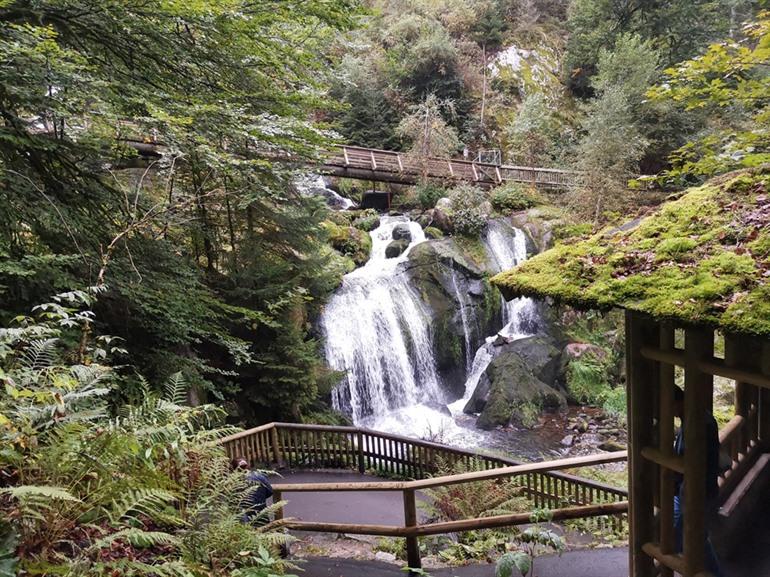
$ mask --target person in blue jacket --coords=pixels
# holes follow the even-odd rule
[[[719,508],[718,495],[718,479],[720,471],[720,447],[717,422],[710,412],[705,412],[703,417],[702,430],[706,437],[707,458],[705,482],[706,488],[706,506],[705,517],[708,524],[714,521]],[[683,549],[684,505],[684,492],[686,488],[682,474],[675,474],[674,523],[676,544],[676,552],[681,553]],[[676,435],[674,443],[674,455],[683,456],[685,451],[684,432],[685,426],[689,426],[684,420],[684,392],[679,386],[674,386],[674,415],[680,418],[682,425]],[[716,577],[725,577],[720,567],[718,559],[707,530],[705,536],[706,569]]]
[[[267,501],[273,494],[273,489],[267,477],[259,471],[249,469],[248,463],[245,459],[239,458],[234,461],[234,468],[241,470],[248,470],[246,474],[246,481],[250,485],[242,502],[244,512],[241,519],[243,523],[256,524],[263,524],[267,522],[267,519],[260,519],[259,515],[267,506]]]

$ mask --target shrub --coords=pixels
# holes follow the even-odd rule
[[[447,191],[442,187],[432,183],[425,183],[415,187],[415,192],[418,200],[422,208],[427,210],[433,208],[438,200],[446,195]]]
[[[450,194],[449,197],[452,203],[452,220],[455,231],[461,235],[470,236],[477,236],[482,233],[486,226],[487,222],[482,206],[486,201],[486,195],[478,188],[466,185],[455,188]]]
[[[569,394],[579,403],[602,404],[605,400],[610,389],[608,369],[607,364],[589,353],[585,353],[579,358],[571,359],[567,369],[567,379]]]
[[[516,211],[525,210],[538,204],[538,202],[531,193],[527,192],[521,185],[514,183],[509,183],[501,186],[494,190],[491,197],[491,202],[494,208],[501,212]]]

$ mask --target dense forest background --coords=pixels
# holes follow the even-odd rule
[[[0,323],[5,326],[32,322],[25,315],[57,294],[78,289],[95,296],[85,332],[72,343],[72,361],[84,362],[89,344],[109,334],[119,379],[116,404],[142,397],[146,380],[156,384],[181,371],[190,386],[189,401],[217,401],[238,421],[325,419],[324,399],[339,376],[326,368],[312,321],[348,266],[330,244],[326,206],[317,198],[302,196],[291,183],[297,173],[333,141],[435,155],[501,149],[505,162],[579,169],[592,176],[573,195],[576,218],[595,225],[624,215],[628,179],[653,174],[665,187],[697,182],[712,174],[766,160],[766,81],[767,19],[758,3],[741,0],[649,1],[567,0],[380,0],[213,2],[51,0],[42,2],[0,2],[0,267]],[[149,162],[137,158],[136,143],[162,144],[167,153]]]

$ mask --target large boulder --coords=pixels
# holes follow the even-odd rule
[[[542,410],[566,407],[566,397],[562,391],[563,383],[561,352],[549,338],[544,336],[533,336],[492,347],[491,353],[496,356],[480,379],[477,387],[464,409],[465,413],[480,413],[477,423],[478,428],[488,429],[513,423],[527,427],[535,424]]]
[[[430,317],[431,329],[438,372],[449,391],[460,396],[464,391],[467,360],[472,357],[487,335],[494,333],[502,325],[501,300],[498,291],[489,284],[484,270],[458,246],[454,239],[447,238],[420,243],[411,249],[405,268],[412,285],[419,295]]]
[[[408,224],[406,223],[395,225],[392,231],[392,238],[396,241],[405,240],[411,242],[412,238],[411,232]]]
[[[432,226],[440,230],[446,234],[451,234],[454,230],[454,225],[448,212],[439,208],[432,209]]]
[[[407,249],[409,245],[409,240],[400,239],[398,240],[394,240],[388,244],[386,248],[385,253],[386,258],[394,258],[399,256]]]

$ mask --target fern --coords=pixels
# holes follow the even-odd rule
[[[153,531],[147,531],[137,528],[127,528],[111,534],[96,541],[90,548],[93,551],[109,547],[117,541],[123,540],[136,547],[144,548],[156,546],[167,546],[178,547],[181,541],[175,536],[165,532]]]
[[[50,486],[24,485],[0,489],[0,495],[8,495],[22,502],[31,502],[44,499],[47,500],[54,500],[80,502],[80,500],[65,489],[60,487]]]
[[[141,488],[128,490],[123,498],[113,500],[108,515],[109,519],[116,524],[122,520],[139,515],[145,515],[151,519],[168,521],[168,516],[164,513],[168,506],[176,502],[177,496],[168,491],[160,489],[153,489]]]
[[[164,385],[165,395],[163,399],[177,406],[183,406],[187,401],[188,384],[181,372],[176,372],[169,377]]]

